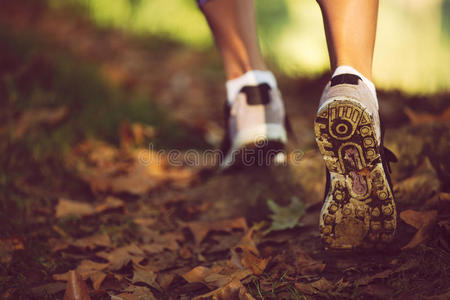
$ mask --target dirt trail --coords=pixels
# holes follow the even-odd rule
[[[67,158],[67,167],[88,187],[93,196],[89,202],[57,196],[57,204],[52,213],[57,220],[74,214],[82,220],[77,232],[71,233],[57,226],[53,228],[58,235],[49,240],[52,251],[68,260],[67,268],[53,274],[54,283],[36,284],[33,291],[37,299],[46,293],[63,295],[67,280],[74,284],[73,289],[80,289],[80,282],[87,282],[91,299],[254,299],[327,299],[331,298],[384,299],[448,299],[450,282],[449,211],[448,179],[450,167],[447,152],[450,147],[450,125],[447,117],[438,117],[437,111],[449,110],[446,95],[433,98],[408,99],[395,92],[380,92],[382,112],[387,124],[386,143],[398,156],[400,162],[392,167],[399,212],[404,212],[396,242],[386,252],[364,253],[325,253],[319,238],[318,221],[324,186],[324,165],[313,143],[313,120],[316,103],[326,79],[290,79],[280,76],[279,80],[296,138],[288,147],[289,152],[302,151],[301,160],[288,160],[288,165],[248,169],[222,174],[204,166],[188,166],[186,159],[179,159],[182,166],[175,167],[165,162],[146,161],[141,158],[154,153],[144,148],[117,147],[101,142],[88,141],[76,146]],[[218,142],[222,134],[221,110],[224,92],[219,60],[216,53],[195,51],[163,41],[144,41],[115,30],[100,30],[87,20],[68,11],[51,11],[38,6],[34,11],[25,6],[7,5],[0,11],[0,24],[42,37],[83,60],[98,64],[106,77],[114,84],[126,90],[144,93],[167,109],[177,121],[196,130],[213,144]],[[97,230],[102,223],[121,227],[119,231]],[[429,108],[429,115],[418,113],[424,106]],[[81,278],[67,272],[75,268]],[[413,249],[401,250],[407,243]],[[200,150],[194,150],[194,154],[201,156]]]

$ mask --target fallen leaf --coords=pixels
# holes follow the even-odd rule
[[[403,247],[402,246],[402,250],[410,249],[417,246],[426,240],[429,236],[430,231],[436,222],[437,216],[437,211],[435,210],[420,212],[412,210],[405,210],[400,213],[400,218],[406,223],[412,226],[418,230],[414,236],[408,244]]]
[[[396,200],[400,203],[411,205],[423,204],[427,200],[433,195],[439,192],[441,188],[441,183],[438,174],[427,156],[421,165],[415,171],[413,175],[397,183],[394,187],[394,192]]]
[[[138,283],[144,283],[160,291],[161,291],[161,287],[159,285],[156,281],[157,275],[156,275],[152,266],[141,266],[143,265],[133,263],[133,275],[132,282],[133,284]]]
[[[413,111],[413,110],[408,107],[405,107],[404,110],[405,113],[408,117],[413,125],[418,125],[430,123],[445,123],[450,122],[450,108],[445,109],[441,114],[422,113],[418,113]]]
[[[80,275],[83,280],[90,278],[92,282],[96,282],[98,284],[102,284],[99,282],[100,278],[105,278],[106,276],[103,271],[108,267],[108,263],[99,263],[89,260],[83,260],[79,266],[74,270]],[[62,274],[55,274],[52,276],[54,280],[61,281],[68,281],[70,276],[70,271]]]
[[[220,266],[216,266],[209,268],[202,266],[198,266],[181,276],[189,283],[200,282],[206,285],[210,288],[216,288],[224,285],[231,281],[231,278],[228,276],[219,274],[224,268]],[[215,277],[215,281],[210,280],[208,281],[206,280],[207,276],[217,275]]]
[[[234,262],[238,261],[240,263],[236,264],[238,267],[251,270],[253,274],[257,275],[261,275],[264,271],[266,267],[270,260],[270,258],[261,258],[259,252],[253,239],[254,231],[253,229],[250,229],[243,237],[238,244],[232,250],[232,256],[231,261]]]
[[[108,248],[112,246],[111,240],[108,234],[96,234],[94,235],[83,238],[75,240],[71,245],[75,247],[84,249],[93,250],[98,247],[103,247]]]
[[[77,216],[81,217],[90,215],[94,213],[95,212],[95,208],[91,204],[87,203],[77,202],[67,199],[63,198],[60,198],[56,207],[56,217],[59,218],[65,217],[70,215]]]
[[[167,291],[172,283],[176,276],[177,275],[173,273],[159,272],[157,276],[157,281],[159,285],[165,291]]]
[[[197,174],[192,169],[184,167],[169,164],[170,157],[160,152],[154,151],[150,149],[123,149],[120,152],[115,148],[104,143],[85,142],[76,147],[66,158],[68,166],[77,170],[81,179],[88,183],[94,193],[112,192],[115,193],[127,193],[137,195],[142,195],[164,184],[169,184],[181,188],[187,187],[196,178]]]
[[[60,107],[58,108],[40,108],[24,111],[19,118],[16,123],[15,130],[13,136],[15,139],[20,138],[30,129],[39,125],[44,124],[54,125],[61,121],[68,113],[68,109],[65,107]]]
[[[224,286],[206,294],[193,298],[193,300],[211,299],[222,300],[228,300],[232,299],[241,300],[257,300],[249,294],[247,290],[243,285],[238,279],[234,279]]]
[[[273,201],[271,199],[267,200],[267,204],[273,214],[269,217],[273,220],[272,221],[269,228],[264,232],[264,236],[273,231],[277,231],[281,230],[290,229],[301,225],[298,220],[305,215],[305,205],[301,202],[296,197],[292,197],[291,202],[288,207],[282,207],[278,205]]]
[[[125,300],[157,300],[153,293],[152,293],[150,289],[144,286],[139,286],[131,285],[125,290],[130,293],[122,293],[118,295],[120,297]]]
[[[208,233],[212,231],[223,232],[227,232],[229,233],[233,231],[233,229],[238,229],[246,231],[248,230],[247,224],[245,218],[238,218],[234,219],[214,221],[195,221],[186,223],[186,227],[190,229],[194,237],[195,242],[198,246],[208,234]]]
[[[123,266],[127,265],[131,261],[135,262],[133,263],[138,263],[144,259],[145,255],[142,249],[134,244],[130,244],[130,245],[122,247],[115,249],[111,252],[100,252],[96,253],[96,255],[105,259],[109,261],[107,269],[112,271],[116,270],[120,270]]]
[[[90,300],[89,292],[87,287],[86,284],[78,273],[74,270],[70,271],[69,270],[68,277],[67,288],[64,296],[64,300]]]
[[[106,201],[102,203],[96,207],[95,208],[95,213],[101,213],[108,210],[112,210],[122,208],[124,208],[124,202],[120,199],[115,197],[109,196],[104,200]]]
[[[179,251],[179,254],[181,258],[186,259],[190,259],[192,257],[192,253],[190,249],[186,247],[182,247]]]
[[[199,282],[204,284],[210,288],[210,289],[214,288],[223,287],[234,279],[240,280],[247,277],[252,274],[247,270],[242,271],[234,268],[228,268],[221,266],[217,265],[209,268],[202,266],[198,266],[187,272],[181,275],[187,282],[192,283]]]
[[[93,250],[99,247],[103,247],[108,248],[112,246],[111,240],[107,234],[97,234],[83,238],[74,240],[69,238],[63,240],[52,238],[48,241],[50,247],[53,252],[57,252],[69,248],[70,246],[85,250],[85,249],[89,250]]]
[[[116,209],[125,207],[123,201],[117,198],[113,197],[107,197],[105,201],[96,206],[89,203],[78,202],[63,198],[60,198],[56,207],[56,211],[55,216],[59,218],[70,216],[84,217],[104,212],[108,210]]]
[[[319,291],[323,292],[328,291],[334,288],[334,284],[333,284],[325,278],[323,277],[317,281],[311,283],[311,286],[315,288],[318,292]]]

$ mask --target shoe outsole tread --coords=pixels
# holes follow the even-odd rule
[[[326,249],[384,248],[394,237],[397,226],[396,222],[397,214],[392,190],[388,182],[380,153],[380,146],[377,142],[373,118],[361,104],[355,100],[347,99],[338,99],[324,106],[317,114],[315,122],[315,131],[316,141],[330,175],[330,188],[321,212],[319,224],[321,236]]]

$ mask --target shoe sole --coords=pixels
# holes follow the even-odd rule
[[[317,114],[315,122],[315,131],[316,141],[330,175],[330,188],[320,215],[320,233],[326,249],[382,248],[394,238],[396,227],[396,209],[392,191],[389,185],[381,159],[379,146],[375,135],[375,127],[372,117],[359,102],[349,99],[336,99],[323,106]]]
[[[284,146],[287,140],[287,134],[285,128],[279,124],[263,124],[249,129],[243,130],[235,137],[231,148],[220,165],[220,169],[223,170],[233,167],[254,166],[267,166],[273,162],[279,164],[286,163],[282,161],[281,162],[283,154],[285,161]]]

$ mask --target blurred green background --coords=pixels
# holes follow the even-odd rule
[[[409,94],[423,94],[450,91],[450,0],[380,0],[379,22],[375,52],[374,71],[374,79],[378,86],[384,89],[400,89]],[[320,9],[314,0],[256,0],[258,14],[259,32],[263,52],[281,71],[289,76],[316,75],[326,71],[329,66]],[[101,26],[113,26],[139,34],[150,33],[167,37],[197,49],[208,49],[213,47],[213,41],[206,23],[194,0],[71,0],[85,6],[92,19]],[[52,5],[61,5],[61,1],[54,0]]]

